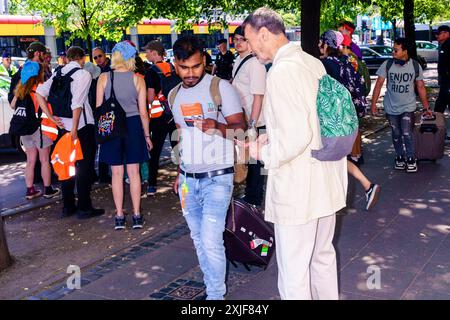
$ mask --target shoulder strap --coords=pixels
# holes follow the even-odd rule
[[[412,58],[412,62],[414,67],[415,75],[415,79],[414,77],[415,81],[418,77],[419,75],[419,64],[417,60],[413,59]]]
[[[235,72],[233,76],[233,80],[235,78],[238,73],[240,69],[244,64],[247,61],[253,57],[253,54],[250,54],[246,56],[240,63]]]
[[[111,70],[110,72],[111,88],[110,93],[110,97],[113,97],[111,98],[116,99],[114,88],[114,71]]]
[[[64,76],[70,77],[77,71],[82,69],[78,67],[75,67],[66,74]],[[62,68],[58,71],[60,72]]]
[[[220,93],[219,86],[221,78],[214,76],[211,81],[210,88],[210,94],[215,105],[219,113],[220,111],[221,113],[222,105],[222,98]]]
[[[169,95],[168,99],[170,108],[172,108],[173,105],[177,94],[179,91],[181,87],[182,83],[178,83],[180,84],[177,84],[169,94]]]
[[[391,58],[387,60],[386,69],[386,77],[388,73],[393,64],[393,59]]]

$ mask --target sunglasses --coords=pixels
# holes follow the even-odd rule
[[[245,38],[239,38],[235,37],[233,40],[233,42],[237,43],[241,42],[245,42],[248,40]]]
[[[93,59],[96,60],[99,58],[103,57],[103,56],[101,53],[100,55],[94,56]]]

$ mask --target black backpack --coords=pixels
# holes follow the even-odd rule
[[[98,107],[96,112],[97,116],[95,121],[96,125],[96,140],[98,144],[101,144],[112,139],[126,136],[126,114],[120,104],[115,95],[114,88],[114,73],[112,70],[110,73],[111,85],[111,91],[109,99],[105,99],[105,94],[103,98],[103,103]]]
[[[72,118],[72,110],[71,105],[72,101],[71,84],[73,80],[71,77],[75,72],[81,69],[77,67],[73,69],[63,76],[61,68],[57,70],[53,78],[53,82],[50,89],[48,98],[48,102],[51,104],[53,113],[55,116],[67,118]]]
[[[181,82],[181,78],[177,75],[173,66],[170,62],[170,70],[171,68],[170,74],[164,74],[162,70],[156,65],[158,64],[153,64],[151,67],[152,70],[157,73],[160,79],[161,88],[162,90],[162,94],[167,98],[170,91]]]
[[[24,136],[33,134],[40,126],[40,118],[41,112],[38,113],[39,117],[36,117],[35,108],[33,101],[30,95],[28,95],[22,100],[17,99],[15,110],[12,118],[10,124],[9,135]]]

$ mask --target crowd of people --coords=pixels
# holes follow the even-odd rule
[[[92,55],[95,63],[85,62],[85,51],[75,45],[59,55],[62,64],[52,73],[49,69],[50,53],[42,43],[34,42],[27,48],[28,60],[20,70],[2,69],[14,73],[9,96],[12,108],[31,100],[42,124],[34,133],[20,137],[27,154],[26,179],[26,198],[31,199],[43,194],[33,186],[34,166],[39,155],[45,198],[57,196],[61,191],[51,185],[50,153],[54,144],[64,135],[70,135],[72,144],[78,144],[80,158],[61,185],[63,200],[62,218],[74,215],[84,219],[104,214],[103,209],[93,207],[90,192],[96,174],[102,182],[111,182],[115,209],[114,229],[121,230],[127,226],[123,205],[125,180],[129,183],[133,210],[132,229],[142,228],[145,221],[141,214],[141,197],[156,195],[159,160],[165,140],[169,136],[179,167],[173,189],[179,196],[183,215],[190,229],[206,287],[207,299],[223,299],[226,292],[225,276],[226,264],[223,234],[227,212],[233,195],[236,144],[247,149],[251,157],[243,200],[261,209],[264,203],[264,218],[274,224],[277,247],[278,287],[282,299],[338,299],[336,256],[332,242],[336,220],[336,212],[346,206],[348,172],[360,182],[366,192],[366,210],[373,209],[379,197],[381,186],[367,178],[361,170],[362,159],[361,134],[357,133],[352,152],[338,161],[320,161],[312,157],[311,151],[322,147],[317,108],[319,81],[326,73],[343,85],[349,92],[359,120],[370,110],[375,115],[381,87],[387,78],[388,84],[383,105],[392,130],[392,139],[396,154],[394,168],[408,172],[417,172],[412,131],[416,109],[414,87],[416,87],[426,114],[431,112],[424,85],[422,68],[409,56],[405,38],[395,39],[392,62],[387,61],[378,69],[371,107],[366,98],[370,91],[370,79],[359,48],[351,39],[355,26],[347,21],[339,24],[338,29],[325,31],[318,40],[320,59],[313,57],[287,39],[282,18],[273,10],[263,7],[251,13],[232,35],[237,58],[228,50],[225,38],[218,43],[219,54],[213,67],[201,41],[194,36],[181,37],[173,45],[174,65],[165,60],[165,48],[160,41],[151,41],[145,47],[148,63],[141,60],[136,47],[130,40],[115,44],[109,59],[102,48],[94,48]],[[99,144],[96,138],[98,111],[111,98],[124,111],[126,133]],[[449,104],[449,69],[450,39],[448,26],[438,28],[441,47],[438,70],[441,92],[434,111],[443,113]],[[62,116],[52,92],[63,76],[70,77],[68,112]],[[238,132],[247,132],[248,140],[237,142]],[[95,157],[99,148],[99,172],[95,174]],[[78,195],[76,202],[74,191],[76,184]],[[60,161],[52,155],[52,163]]]

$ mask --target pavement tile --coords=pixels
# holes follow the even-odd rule
[[[272,295],[267,294],[269,293],[261,292],[256,292],[252,290],[241,289],[230,293],[225,296],[226,301],[232,301],[251,300],[255,301],[268,300],[280,300],[280,296],[276,294]]]
[[[76,290],[76,291],[61,298],[60,300],[110,300],[112,299],[101,295],[98,295],[86,292],[82,290]]]
[[[151,252],[133,261],[133,265],[152,272],[156,271],[178,276],[185,273],[189,270],[198,265],[197,255],[193,249],[183,249],[174,247],[170,245],[171,246],[166,246],[156,251]]]
[[[402,299],[407,300],[446,300],[450,300],[450,293],[446,294],[441,292],[437,292],[428,290],[418,289],[410,289],[412,290],[408,290],[403,296]]]
[[[344,292],[340,292],[339,296],[339,300],[377,300],[376,298],[369,296],[348,292],[342,291]]]
[[[432,262],[440,262],[446,264],[450,264],[450,252],[449,247],[450,249],[450,244],[449,237],[447,237],[447,239],[439,246],[437,250],[433,255],[431,259]]]
[[[173,276],[157,272],[150,272],[134,266],[122,270],[118,270],[111,273],[106,277],[104,277],[82,288],[86,292],[104,296],[109,298],[130,300],[137,299],[141,299],[146,297],[153,292],[173,279]]]
[[[361,258],[356,259],[340,272],[339,277],[339,285],[340,291],[368,296],[381,299],[400,299],[403,293],[409,286],[413,280],[416,274],[411,272],[406,272],[392,269],[380,268],[380,288],[369,289],[367,283],[369,279],[369,284],[374,284],[373,278],[376,273],[372,269],[368,269],[369,266],[375,265],[378,263],[365,261]]]
[[[450,300],[450,264],[445,264],[430,262],[426,266],[418,275],[411,285],[406,295],[414,294],[414,292],[419,292],[423,291],[432,293],[437,296],[445,296]]]
[[[370,242],[358,255],[362,257],[367,261],[371,261],[375,264],[382,268],[389,268],[416,273],[422,269],[426,261],[431,258],[445,236],[440,232],[430,227],[431,224],[426,221],[433,221],[431,214],[428,218],[424,216],[410,218],[401,216],[375,239]]]
[[[234,292],[243,290],[258,293],[263,293],[267,297],[275,296],[278,295],[278,287],[277,283],[278,279],[278,273],[276,265],[275,265],[263,271],[261,271],[251,276],[247,275],[247,277],[243,278],[238,281],[228,281],[230,294]]]

